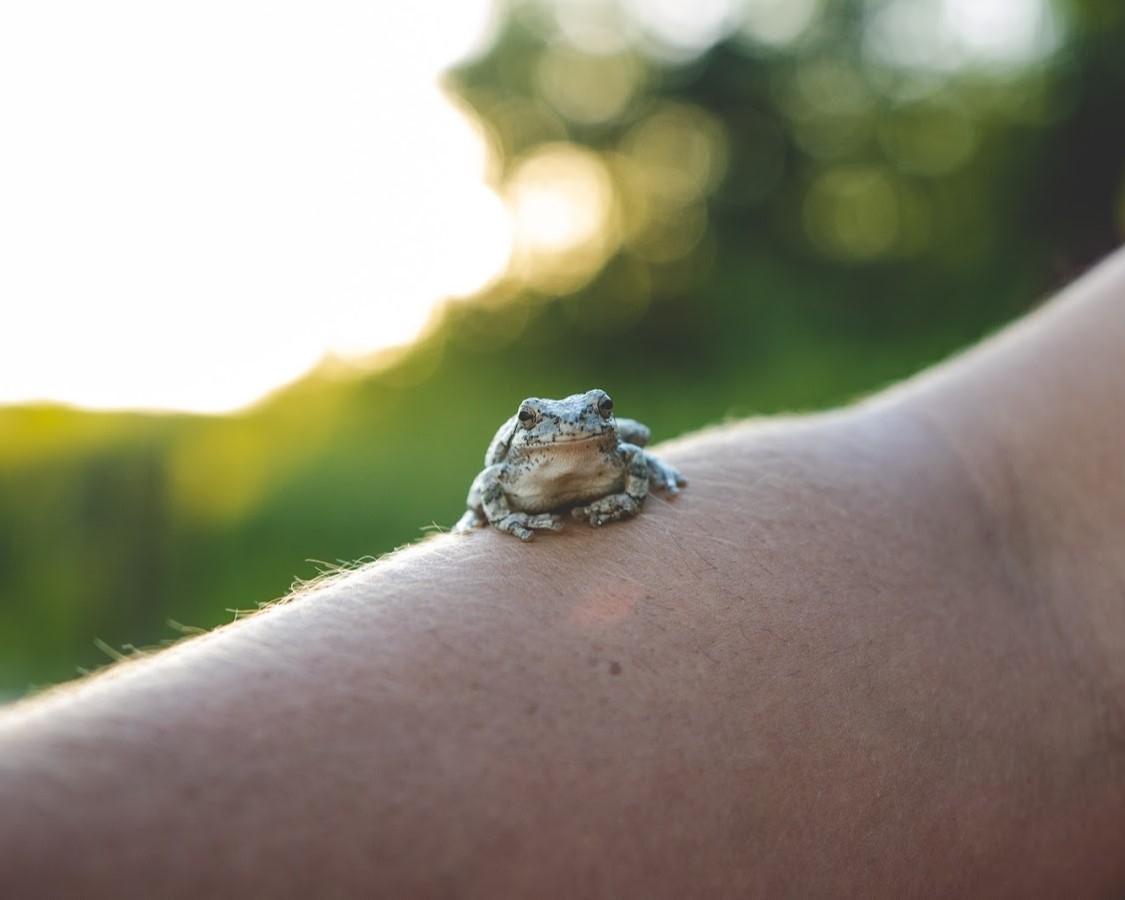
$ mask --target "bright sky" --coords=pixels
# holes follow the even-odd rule
[[[485,180],[489,150],[472,123],[436,88],[439,71],[487,43],[492,20],[490,0],[415,0],[409,3],[338,2],[309,4],[247,0],[202,0],[181,5],[135,0],[38,0],[0,5],[0,404],[47,399],[96,408],[146,408],[224,411],[245,405],[310,368],[327,352],[359,354],[411,340],[440,298],[472,293],[504,270],[512,247],[510,215]]]

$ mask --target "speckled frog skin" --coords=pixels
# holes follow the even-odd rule
[[[641,449],[650,439],[650,429],[635,420],[614,418],[612,400],[604,391],[596,389],[559,400],[528,398],[521,403],[517,413],[501,426],[485,455],[485,468],[473,482],[467,500],[468,510],[453,528],[457,533],[488,524],[527,541],[532,539],[534,530],[560,531],[563,526],[563,511],[594,526],[637,515],[648,493],[650,482],[674,495],[686,482],[681,472]]]

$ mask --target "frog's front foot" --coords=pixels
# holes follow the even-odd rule
[[[496,529],[512,534],[526,542],[533,539],[533,530],[540,530],[561,531],[563,527],[563,520],[559,515],[548,513],[534,515],[520,512],[510,513],[491,523]]]
[[[638,513],[642,503],[625,492],[604,497],[587,505],[575,507],[571,512],[573,518],[587,520],[592,526],[599,526],[608,522],[633,517]]]
[[[678,494],[679,488],[687,484],[686,479],[678,469],[650,455],[646,455],[646,461],[651,481],[655,486],[663,488],[670,494]]]

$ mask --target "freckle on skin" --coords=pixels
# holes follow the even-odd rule
[[[610,666],[609,670],[611,675],[619,675],[622,671],[622,667],[620,663],[616,661],[613,661]]]

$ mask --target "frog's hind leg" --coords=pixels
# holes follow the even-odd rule
[[[481,480],[484,473],[480,474],[473,482],[466,500],[467,510],[451,529],[452,533],[462,533],[486,526],[488,522],[482,503]]]

